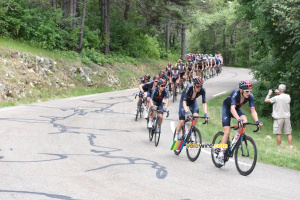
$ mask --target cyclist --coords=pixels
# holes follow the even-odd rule
[[[199,108],[196,100],[201,94],[202,98],[202,105],[204,113],[204,117],[205,117],[207,122],[209,118],[207,115],[206,93],[205,88],[203,88],[203,82],[200,76],[197,76],[193,78],[193,83],[187,86],[187,87],[183,93],[182,93],[179,106],[179,121],[176,130],[176,135],[174,140],[177,142],[179,133],[185,121],[185,114],[187,115],[187,119],[191,117],[191,115],[195,116],[199,116]],[[196,120],[196,125],[197,123],[197,118]]]
[[[252,88],[252,84],[247,80],[244,80],[239,83],[239,89],[234,90],[223,102],[222,115],[222,124],[224,129],[224,133],[223,137],[221,141],[222,144],[227,144],[227,140],[230,134],[230,122],[232,117],[233,117],[238,121],[239,127],[242,127],[243,123],[247,123],[247,118],[241,108],[241,106],[249,102],[249,105],[251,110],[251,114],[253,118],[259,126],[259,127],[263,124],[258,120],[258,116],[254,105],[254,97],[251,92]],[[224,165],[224,148],[222,148],[218,158],[219,160],[219,164]],[[240,133],[240,128],[239,128],[235,136],[235,139]]]
[[[139,86],[140,92],[139,91],[139,96],[137,104],[137,112],[139,111],[139,107],[140,98],[144,98],[148,97],[147,96],[147,93],[144,92],[147,92],[150,86],[145,84],[151,79],[149,78],[151,78],[149,74],[146,74],[144,77],[144,78],[141,82]]]
[[[169,79],[170,78],[173,67],[171,63],[172,62],[169,62],[166,68],[166,72]]]
[[[186,70],[184,64],[182,62],[181,60],[178,66],[179,74],[180,75],[179,78],[179,83],[180,83],[182,79],[182,83],[184,86],[185,78],[185,74]]]
[[[152,109],[156,109],[161,110],[165,112],[169,104],[169,95],[167,89],[165,88],[166,84],[166,82],[164,79],[160,79],[158,82],[158,87],[155,88],[152,92],[150,100],[150,105]],[[149,121],[148,126],[148,128],[152,128],[153,124],[153,122],[154,112],[150,113]],[[158,124],[157,128],[159,129],[159,125],[160,127],[163,121],[163,116],[164,115],[160,114],[159,115],[161,119],[161,124]],[[165,107],[163,107],[163,102],[161,101],[165,98],[166,100]]]
[[[187,70],[187,75],[190,80],[193,78],[193,64],[189,58],[187,64],[186,62]]]
[[[144,86],[148,88],[147,97],[147,103],[144,116],[145,120],[148,116],[149,106],[150,102],[150,98],[153,90],[157,87],[157,83],[159,79],[159,78],[157,75],[153,77],[153,81],[149,82],[145,84],[144,83],[142,87]],[[142,89],[141,87],[140,89]]]
[[[177,86],[177,94],[179,91],[179,87],[178,89],[179,85],[179,74],[178,69],[175,65],[175,67],[173,67],[172,74],[172,90],[173,92],[173,88],[176,83]]]

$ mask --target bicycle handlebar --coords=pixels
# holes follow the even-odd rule
[[[259,125],[260,124],[254,123],[243,123],[243,127],[246,127],[248,125],[254,125],[258,127],[257,128],[257,129],[252,132],[259,132],[257,131],[261,128],[257,126]],[[231,128],[235,130],[239,129],[239,126],[232,126]]]
[[[169,117],[169,111],[157,110],[157,113],[162,114],[165,112],[167,112],[167,116],[165,117]]]
[[[200,118],[206,119],[206,117],[196,116],[191,116],[191,118],[187,119],[185,119],[185,122],[187,122],[191,120],[191,119]],[[203,122],[205,123],[201,123],[204,124],[208,124],[208,121]]]

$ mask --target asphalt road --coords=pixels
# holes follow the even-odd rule
[[[239,175],[232,161],[227,162],[225,167],[218,169],[212,163],[209,149],[203,149],[197,161],[192,163],[188,160],[185,150],[177,157],[171,149],[174,125],[178,122],[178,102],[169,104],[170,117],[165,120],[162,126],[162,135],[158,147],[149,142],[145,119],[134,120],[135,116],[136,101],[133,95],[138,89],[126,90],[65,99],[34,104],[0,109],[0,173],[1,177],[0,186],[0,199],[129,199],[273,199],[299,199],[300,172],[264,164],[258,163],[252,173],[246,177]],[[236,88],[240,80],[253,78],[246,69],[225,68],[221,75],[205,82],[208,100],[219,94],[231,91]]]

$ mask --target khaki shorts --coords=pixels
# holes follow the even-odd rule
[[[281,134],[282,130],[284,134],[291,134],[292,130],[290,120],[290,118],[284,118],[282,119],[274,119],[273,129],[273,133],[276,134]]]

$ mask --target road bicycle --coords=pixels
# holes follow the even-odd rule
[[[146,102],[142,94],[135,94],[135,100],[136,99],[138,95],[140,100],[138,106],[138,110],[136,112],[136,116],[135,121],[137,121],[139,115],[141,119],[144,111],[144,109],[146,105],[147,101]]]
[[[177,99],[177,84],[175,83],[176,84],[172,83],[172,98],[173,104]]]
[[[179,91],[181,94],[184,90],[184,83],[183,78],[180,78],[179,87]]]
[[[196,118],[201,118],[205,119],[205,117],[196,116],[192,116],[191,118],[185,120],[184,124],[181,129],[178,136],[178,141],[185,141],[185,146],[187,146],[186,151],[188,159],[193,162],[196,161],[200,154],[201,150],[202,139],[201,134],[199,129],[195,127],[196,125]],[[181,152],[181,150],[174,150],[175,155],[179,155]],[[175,130],[173,138],[173,142],[175,141],[176,131],[176,127]],[[190,127],[187,126],[187,122],[188,122],[191,121],[191,123]],[[206,120],[205,122],[201,124],[205,124],[208,123]]]
[[[246,176],[250,174],[254,169],[257,161],[257,150],[256,145],[253,139],[245,134],[245,127],[248,125],[252,125],[257,126],[257,130],[252,131],[256,133],[259,129],[258,124],[254,123],[244,123],[242,127],[241,126],[241,131],[240,135],[236,138],[233,137],[231,144],[229,139],[228,137],[227,148],[224,153],[224,166],[229,159],[229,158],[234,156],[235,160],[235,164],[238,171],[241,175]],[[215,166],[218,168],[222,167],[223,165],[219,164],[219,162],[218,157],[221,150],[220,148],[212,148],[211,151],[212,160]],[[224,134],[224,132],[219,131],[214,137],[212,143],[213,145],[222,143],[221,142],[221,140]],[[232,129],[237,130],[239,126],[233,126]]]
[[[161,120],[160,116],[157,114],[162,114],[165,112],[162,110],[155,110],[151,108],[150,110],[149,117],[151,113],[151,112],[155,112],[153,119],[153,123],[152,128],[149,129],[149,139],[151,142],[153,138],[153,134],[155,139],[154,140],[155,146],[157,146],[159,142],[161,131],[161,125],[159,127],[158,124],[161,124]],[[167,116],[166,117],[170,116],[169,115],[169,111],[165,111],[167,112]]]

